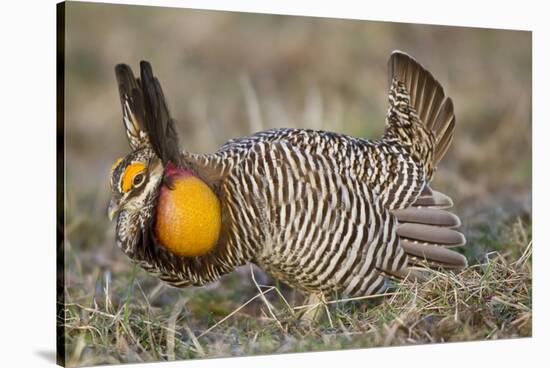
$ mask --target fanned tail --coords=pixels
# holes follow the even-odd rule
[[[453,136],[455,124],[455,118],[452,100],[446,96],[440,83],[434,78],[432,74],[413,58],[405,53],[399,51],[395,51],[391,54],[388,64],[388,75],[390,87],[394,79],[403,83],[409,95],[409,104],[416,112],[421,122],[435,134],[435,142],[433,160],[434,168],[439,162],[444,156],[450,146]]]
[[[463,255],[450,249],[463,246],[467,243],[464,235],[455,229],[461,225],[460,218],[445,209],[452,207],[453,203],[449,197],[426,186],[416,202],[410,208],[392,211],[398,220],[398,227],[397,232],[400,238],[400,245],[409,257],[409,264],[413,266],[418,265],[423,265],[431,267],[440,267],[448,269],[461,269],[467,266],[467,260]]]
[[[398,221],[398,234],[400,238],[400,245],[408,256],[410,265],[425,265],[431,267],[440,267],[448,269],[460,269],[467,266],[467,261],[465,257],[452,249],[466,245],[466,240],[463,234],[455,229],[461,225],[459,217],[446,210],[454,205],[451,198],[437,191],[433,191],[427,183],[419,197],[409,208],[393,211]],[[388,64],[390,85],[395,96],[399,97],[401,92],[406,95],[393,104],[407,103],[410,111],[414,111],[420,123],[433,133],[435,139],[433,149],[432,163],[434,170],[446,153],[452,141],[455,125],[455,118],[452,100],[446,96],[440,83],[434,78],[432,74],[412,57],[400,51],[395,51],[391,54]]]

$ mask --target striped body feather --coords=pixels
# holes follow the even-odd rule
[[[384,140],[371,141],[328,132],[296,129],[274,129],[229,142],[213,155],[186,154],[183,158],[200,172],[201,167],[209,167],[225,173],[221,185],[220,196],[226,216],[227,249],[240,250],[245,262],[252,261],[292,286],[308,291],[337,292],[352,295],[362,295],[381,291],[386,285],[384,273],[397,274],[407,265],[406,255],[399,246],[396,217],[389,210],[409,207],[419,195],[424,185],[424,170],[422,165],[414,162],[405,148]]]

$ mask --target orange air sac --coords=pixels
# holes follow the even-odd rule
[[[160,244],[177,256],[192,257],[204,255],[216,245],[221,227],[221,212],[219,199],[206,183],[186,170],[178,170],[179,172],[171,176],[171,189],[165,185],[161,185],[156,214],[155,234]],[[169,168],[172,173],[174,168]]]

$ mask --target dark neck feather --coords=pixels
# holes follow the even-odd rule
[[[215,281],[223,275],[233,271],[238,267],[250,261],[241,254],[233,252],[229,249],[229,242],[227,238],[227,226],[222,225],[222,231],[217,244],[212,250],[203,256],[193,257],[179,257],[171,253],[160,244],[154,235],[154,209],[156,198],[151,201],[151,208],[131,216],[126,210],[120,213],[117,225],[118,243],[124,253],[148,272],[177,287],[200,286]]]

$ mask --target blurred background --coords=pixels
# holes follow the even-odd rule
[[[106,209],[110,196],[108,180],[111,164],[130,151],[123,128],[114,65],[125,62],[138,72],[140,59],[150,61],[162,85],[178,129],[182,146],[196,152],[213,152],[228,139],[275,127],[294,127],[324,129],[357,136],[377,137],[382,133],[387,105],[387,60],[392,50],[399,49],[412,55],[431,71],[454,101],[457,124],[453,145],[440,166],[433,187],[452,196],[469,242],[466,254],[473,264],[483,260],[486,253],[495,250],[514,253],[514,248],[504,246],[503,230],[520,220],[531,231],[531,32],[285,16],[85,3],[68,3],[66,9],[65,88],[66,199],[65,290],[66,302],[89,303],[110,283],[123,289],[131,280],[139,279],[147,296],[154,292],[158,305],[170,304],[179,296],[197,292],[167,288],[132,265],[114,243],[114,225],[107,221]],[[255,293],[247,280],[237,284]],[[243,279],[250,279],[247,270]]]

